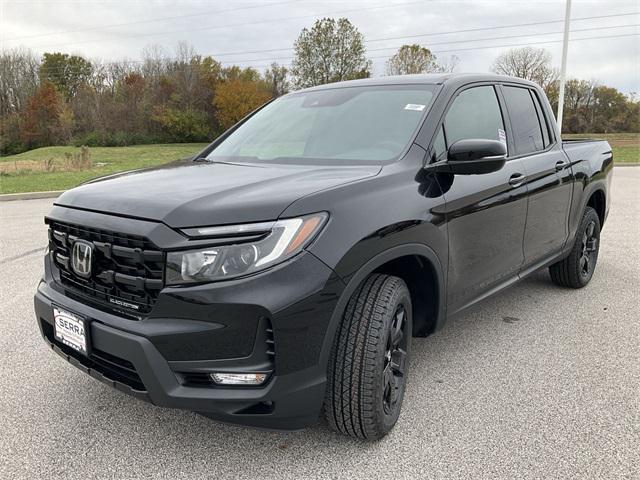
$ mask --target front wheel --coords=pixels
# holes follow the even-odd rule
[[[577,232],[574,245],[570,253],[565,259],[550,266],[549,269],[552,281],[558,285],[573,288],[581,288],[587,285],[591,279],[593,275],[598,257],[600,238],[600,221],[598,215],[594,209],[590,207],[586,207],[584,214]]]
[[[372,274],[359,286],[350,299],[337,332],[329,364],[325,405],[325,414],[330,426],[336,431],[354,437],[368,439],[379,439],[388,433],[397,421],[404,395],[406,383],[407,360],[412,330],[412,314],[410,294],[405,282],[397,277],[380,274]]]

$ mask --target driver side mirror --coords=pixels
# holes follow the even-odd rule
[[[496,140],[480,139],[463,139],[457,141],[450,146],[447,153],[447,161],[439,165],[435,164],[433,166],[436,172],[442,173],[463,174],[482,174],[491,173],[499,170],[505,165],[507,152],[506,147],[502,142]]]

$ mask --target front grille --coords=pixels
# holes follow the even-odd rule
[[[60,271],[60,280],[68,295],[92,303],[100,308],[123,313],[128,316],[138,318],[151,310],[164,283],[164,266],[165,254],[146,238],[103,230],[49,221],[49,242],[51,258]],[[74,243],[79,240],[87,242],[93,246],[91,276],[84,279],[72,270],[72,251]]]

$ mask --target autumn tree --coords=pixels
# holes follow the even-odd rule
[[[216,116],[221,127],[226,130],[249,113],[266,102],[271,98],[268,88],[264,82],[249,81],[242,79],[234,79],[222,83],[217,87],[213,102],[216,109],[217,109]]]
[[[499,74],[517,77],[529,80],[535,82],[543,88],[546,88],[557,79],[558,75],[557,70],[553,68],[551,63],[552,59],[550,52],[542,48],[524,47],[509,50],[509,51],[498,56],[491,67],[492,71]]]
[[[31,147],[50,145],[57,143],[61,129],[60,116],[63,111],[63,104],[56,87],[50,82],[45,81],[29,100],[24,115],[24,120],[21,133],[24,143]]]
[[[568,133],[598,133],[631,132],[640,131],[640,104],[631,96],[627,96],[614,88],[600,85],[593,80],[568,79],[565,85],[565,96],[563,130]],[[548,93],[554,111],[557,107],[557,82],[554,82],[552,91]]]
[[[205,113],[194,109],[181,110],[173,108],[160,109],[152,118],[161,125],[168,141],[173,142],[203,142],[209,140],[211,134],[209,125]]]
[[[221,72],[221,80],[226,81],[240,80],[248,82],[259,82],[261,79],[260,72],[254,68],[250,67],[243,68],[234,64],[233,66],[223,68]]]
[[[285,94],[289,91],[288,70],[285,66],[281,66],[274,62],[264,73],[265,82],[270,86],[272,97],[278,97]]]
[[[402,45],[399,49],[387,62],[386,67],[386,74],[391,75],[421,74],[428,73],[436,73],[442,71],[442,67],[438,64],[436,56],[427,48],[416,44],[410,45]]]
[[[294,45],[295,54],[291,69],[294,87],[303,88],[327,83],[370,77],[371,61],[365,57],[364,37],[348,19],[342,18],[336,20],[332,18],[325,18],[317,21],[311,29],[304,28],[300,34]]]
[[[594,132],[599,133],[610,133],[624,131],[628,129],[628,125],[633,124],[633,119],[639,110],[632,108],[633,103],[622,93],[615,88],[600,85],[594,89],[594,106],[590,117]],[[638,121],[636,116],[635,123],[637,129]]]
[[[74,96],[80,86],[88,81],[92,73],[92,63],[79,56],[60,53],[45,53],[40,68],[40,78],[42,82],[50,82],[57,87],[60,92],[68,99]]]

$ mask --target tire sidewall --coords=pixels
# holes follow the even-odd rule
[[[376,389],[376,411],[377,423],[382,429],[383,434],[391,430],[397,421],[400,413],[406,389],[411,343],[413,320],[410,295],[407,288],[404,284],[396,293],[393,300],[390,304],[389,312],[384,321],[384,334],[377,346],[376,359],[376,370],[377,374]],[[407,352],[404,374],[404,385],[396,404],[396,407],[391,415],[385,413],[383,405],[384,384],[383,383],[383,372],[387,341],[391,331],[391,325],[394,320],[396,308],[402,304],[406,313],[406,322],[404,334],[407,336],[406,354]]]
[[[598,215],[594,209],[588,206],[583,216],[578,233],[577,233],[573,253],[573,266],[575,270],[575,274],[578,281],[582,286],[586,286],[590,281],[594,274],[599,255],[601,227]],[[595,230],[597,241],[597,246],[594,257],[592,266],[588,275],[586,276],[582,275],[580,264],[580,259],[582,251],[582,240],[588,226],[591,221],[595,221]]]

